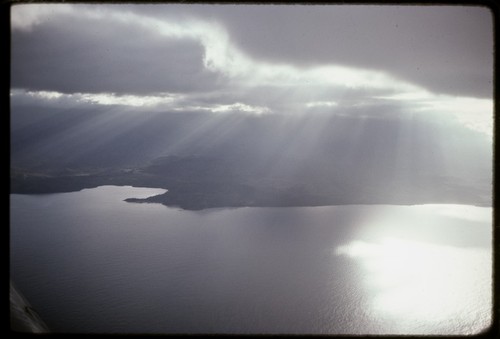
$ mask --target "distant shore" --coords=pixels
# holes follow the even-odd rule
[[[47,176],[23,174],[11,177],[11,194],[43,194],[73,192],[106,185],[142,187],[165,189],[165,193],[143,198],[129,198],[124,200],[131,203],[158,203],[187,210],[200,210],[212,208],[257,207],[290,207],[313,206],[389,204],[396,205],[436,204],[461,204],[488,207],[492,207],[492,197],[486,192],[476,189],[442,184],[441,186],[425,184],[409,187],[393,191],[389,188],[385,190],[379,187],[351,187],[339,185],[337,190],[319,189],[291,182],[266,181],[258,182],[213,179],[209,177],[190,180],[183,180],[173,177],[164,177],[145,173],[111,172],[80,176]]]

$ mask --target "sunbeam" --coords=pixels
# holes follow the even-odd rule
[[[10,177],[13,272],[56,332],[182,334],[186,333],[229,334],[477,334],[491,325],[491,294],[493,175],[493,20],[486,6],[379,6],[317,5],[313,6],[157,4],[14,4],[11,8],[10,44]]]

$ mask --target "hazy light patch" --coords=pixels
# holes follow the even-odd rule
[[[14,29],[19,29],[25,31],[31,31],[33,27],[50,18],[51,16],[69,13],[73,12],[73,6],[66,4],[15,4],[11,10],[11,27]]]
[[[412,91],[404,92],[396,94],[383,96],[378,96],[374,98],[381,99],[391,100],[404,101],[419,101],[432,99],[433,95],[429,92],[424,90],[419,90],[415,91]]]
[[[423,89],[418,91],[410,91],[388,96],[378,96],[377,99],[402,101],[411,104],[412,109],[417,112],[433,112],[440,115],[450,115],[464,126],[471,129],[485,134],[489,137],[493,137],[493,101],[490,99],[484,99],[468,97],[457,97],[442,95],[435,95]]]
[[[212,112],[220,113],[221,112],[232,112],[236,111],[240,112],[256,114],[258,115],[271,112],[269,108],[265,107],[257,106],[251,106],[246,104],[240,103],[233,103],[235,104],[225,105],[217,105],[213,107],[209,108]]]
[[[392,92],[395,90],[400,91],[418,91],[419,87],[395,79],[384,73],[371,70],[358,69],[331,65],[319,66],[307,69],[304,69],[285,64],[272,64],[250,60],[244,56],[242,64],[246,65],[239,70],[248,70],[247,74],[240,72],[240,77],[236,79],[243,86],[251,87],[262,85],[286,88],[293,88],[297,93],[318,99],[308,101],[332,101],[324,98],[321,93],[318,93],[318,89],[326,90],[336,88],[340,92],[345,90],[360,89],[380,89]],[[307,101],[302,104],[307,106]]]
[[[486,249],[452,247],[392,238],[385,238],[378,242],[354,241],[336,249],[335,255],[344,255],[359,260],[366,273],[366,286],[373,290],[372,308],[377,312],[398,318],[401,332],[408,331],[408,326],[418,329],[421,323],[433,323],[438,327],[452,329],[453,333],[468,334],[478,333],[488,327],[491,321],[492,300],[491,281],[491,255]],[[437,333],[444,334],[438,328]]]
[[[299,87],[304,85],[303,73],[301,73],[298,69],[286,64],[271,64],[264,62],[253,61],[245,57],[244,58],[243,64],[245,64],[246,73],[240,73],[239,77],[234,79],[234,81],[239,82],[241,85],[250,87],[261,86],[288,87],[292,86],[295,87]]]
[[[165,36],[175,38],[199,38],[203,33],[203,28],[199,25],[197,21],[188,20],[176,22],[158,19],[135,14],[131,12],[117,12],[111,11],[106,14],[107,19],[112,18],[116,20],[124,22],[128,24],[135,24],[151,30]]]
[[[59,104],[85,104],[111,106],[122,106],[152,108],[160,108],[172,111],[202,111],[216,113],[228,113],[235,112],[260,115],[273,112],[270,108],[263,106],[251,105],[239,102],[231,104],[192,105],[186,104],[190,101],[189,96],[180,94],[164,93],[162,95],[148,96],[126,95],[118,95],[114,93],[79,93],[69,94],[52,91],[27,91],[14,89],[10,91],[10,96],[22,101],[23,96],[48,103],[55,102]]]
[[[25,93],[34,98],[36,98],[44,100],[56,100],[61,98],[66,95],[61,93],[53,91],[29,91]]]
[[[25,95],[31,98],[47,102],[76,103],[87,103],[101,105],[117,105],[137,107],[151,107],[164,105],[168,107],[183,98],[183,95],[167,93],[161,95],[151,96],[123,95],[119,95],[112,93],[76,93],[70,94],[53,91],[25,91],[16,89],[12,89],[9,96],[18,98]]]
[[[399,91],[407,91],[419,89],[418,87],[409,83],[399,81],[392,77],[382,72],[377,71],[353,68],[331,65],[319,67],[304,71],[310,77],[326,84],[339,85],[351,88],[375,88],[396,89]]]
[[[456,118],[460,123],[469,128],[485,134],[491,137],[491,141],[493,141],[492,136],[493,138],[493,115],[486,113],[485,114],[469,112],[458,112],[454,114]]]
[[[338,103],[334,101],[317,101],[313,102],[310,102],[306,104],[307,109],[308,108],[321,107],[334,107],[338,106]]]
[[[236,77],[245,75],[252,71],[255,66],[246,56],[233,46],[231,45],[228,34],[225,29],[220,26],[212,24],[213,25],[201,24],[200,26],[204,33],[201,37],[201,40],[205,48],[205,53],[204,64],[207,69],[225,74],[231,77]]]
[[[489,99],[485,99],[462,97],[436,96],[438,97],[427,103],[427,106],[422,109],[429,111],[443,112],[452,114],[461,124],[469,128],[480,132],[486,134],[491,137],[493,136],[493,101]]]
[[[430,212],[445,216],[450,217],[472,221],[480,222],[491,223],[492,219],[491,208],[487,207],[483,207],[468,205],[458,205],[448,204],[444,205],[438,204],[428,204],[426,205],[422,205],[422,208],[428,209]]]
[[[79,100],[81,101],[93,103],[103,105],[121,105],[137,107],[150,106],[156,106],[161,105],[170,104],[176,100],[175,96],[171,95],[159,96],[146,96],[124,95],[117,95],[113,93],[108,93],[90,94],[79,94]]]

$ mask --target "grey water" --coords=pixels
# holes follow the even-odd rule
[[[213,209],[198,211],[188,211],[156,204],[136,204],[124,202],[124,198],[149,196],[165,192],[159,189],[107,186],[77,192],[42,195],[10,195],[10,276],[52,331],[70,333],[117,333],[358,334],[473,334],[487,329],[492,319],[492,208],[463,205],[362,205],[305,207]]]

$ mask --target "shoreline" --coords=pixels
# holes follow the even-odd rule
[[[276,199],[254,200],[250,201],[241,196],[240,199],[231,200],[222,198],[225,201],[221,201],[221,195],[200,192],[188,193],[178,193],[177,195],[169,189],[147,185],[136,186],[128,184],[104,184],[90,187],[83,187],[79,189],[71,190],[43,192],[44,193],[25,191],[27,192],[12,192],[9,194],[36,195],[45,195],[52,194],[80,192],[84,190],[108,186],[113,187],[153,189],[162,190],[165,192],[145,197],[133,197],[122,199],[128,203],[133,203],[160,204],[168,207],[177,208],[188,211],[197,211],[213,209],[230,208],[258,207],[265,208],[308,207],[346,206],[353,205],[384,205],[405,206],[428,205],[459,205],[492,208],[492,204],[476,202],[456,201],[447,201],[443,199],[440,201],[435,201],[423,199],[401,199],[395,202],[395,198],[382,199],[375,201],[368,201],[364,199],[357,201],[347,201],[333,198],[317,199],[313,202],[307,202],[307,197],[300,201],[296,201],[287,203],[277,197]],[[219,202],[211,201],[213,198],[219,198]],[[338,200],[335,202],[329,202],[326,200]]]
[[[22,295],[18,288],[17,289],[11,280],[10,283],[10,327],[13,332],[36,333],[46,333],[50,332],[47,326],[40,317],[34,308],[33,308],[24,295]]]
[[[472,205],[480,207],[493,207],[493,193],[491,187],[481,181],[473,182],[451,181],[436,177],[422,177],[416,182],[398,179],[387,183],[375,181],[370,184],[364,183],[344,183],[340,181],[333,181],[328,184],[319,185],[306,177],[301,180],[282,180],[278,178],[257,178],[198,177],[187,178],[180,175],[149,174],[144,172],[128,173],[116,171],[86,176],[57,176],[45,177],[30,175],[11,175],[10,186],[10,194],[47,194],[77,192],[102,186],[115,186],[156,189],[164,191],[148,197],[131,197],[123,200],[130,203],[157,203],[186,210],[201,210],[214,208],[261,207],[303,207],[353,205],[378,205],[382,204],[401,205],[442,204],[455,204]]]

